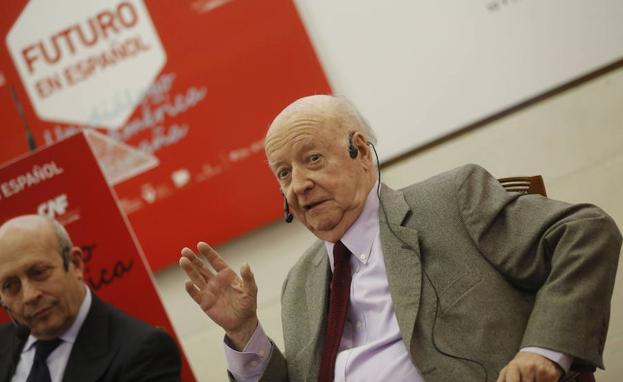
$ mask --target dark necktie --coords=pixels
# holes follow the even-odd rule
[[[329,300],[329,308],[326,334],[319,375],[319,382],[332,382],[334,379],[335,365],[336,358],[341,340],[346,319],[349,303],[351,278],[350,259],[351,252],[344,245],[340,240],[335,245],[333,250],[334,262],[334,267]]]
[[[57,338],[52,340],[38,340],[35,344],[36,350],[33,364],[26,382],[51,382],[51,376],[46,361],[51,352],[63,342]]]

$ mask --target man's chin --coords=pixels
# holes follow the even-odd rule
[[[47,340],[56,338],[60,337],[60,336],[63,332],[56,327],[52,328],[48,327],[44,327],[46,328],[35,328],[31,329],[31,335],[36,338],[42,340]]]
[[[46,316],[39,319],[31,325],[31,334],[35,337],[39,339],[48,339],[57,337],[61,334],[62,330],[62,323],[58,322],[59,320],[54,317],[51,314]]]
[[[345,230],[340,225],[338,221],[337,225],[334,221],[319,221],[317,222],[308,222],[307,227],[315,236],[322,240],[326,241],[335,242],[341,238]]]

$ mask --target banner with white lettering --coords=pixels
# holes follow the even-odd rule
[[[270,121],[281,108],[300,96],[331,91],[292,0],[264,0],[260,2],[237,0],[184,0],[180,1],[132,0],[99,1],[95,0],[20,0],[0,3],[0,35],[4,36],[6,50],[0,50],[0,163],[27,151],[29,146],[48,145],[86,128],[93,128],[113,138],[156,156],[160,165],[116,186],[122,207],[127,214],[153,268],[157,270],[175,263],[180,249],[201,240],[219,244],[281,217],[281,200],[278,188],[266,166],[263,153],[263,138]],[[12,184],[7,190],[11,192],[20,184]],[[126,165],[120,156],[117,167]]]
[[[75,245],[80,246],[84,252],[85,270],[84,279],[88,286],[101,298],[133,316],[162,328],[174,337],[175,333],[158,295],[148,264],[126,218],[117,203],[114,193],[110,190],[84,135],[80,133],[0,168],[0,224],[15,216],[26,214],[38,214],[55,218],[65,226]],[[195,381],[189,366],[184,356],[183,381]],[[4,312],[0,312],[0,322],[9,321]]]

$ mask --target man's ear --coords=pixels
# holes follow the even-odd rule
[[[70,249],[68,255],[70,264],[75,270],[81,280],[83,279],[84,266],[83,253],[80,247],[75,246]]]
[[[354,132],[352,139],[352,143],[358,150],[360,159],[362,160],[365,165],[366,171],[371,169],[373,167],[372,150],[370,146],[369,142],[365,136],[365,135],[360,132]]]

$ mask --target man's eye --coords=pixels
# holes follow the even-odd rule
[[[277,177],[280,179],[285,179],[289,174],[289,170],[287,169],[279,169],[277,173]]]
[[[320,155],[318,154],[311,154],[309,158],[310,162],[318,162],[316,161],[320,160]]]
[[[13,280],[14,281],[9,281],[2,284],[2,292],[3,294],[12,295],[18,292],[19,288],[19,284],[18,282]]]
[[[43,267],[39,268],[35,268],[30,271],[31,275],[34,279],[39,280],[45,279],[48,276],[50,269],[49,267]]]

